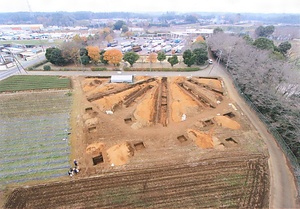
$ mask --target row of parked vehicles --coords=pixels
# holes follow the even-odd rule
[[[134,41],[128,41],[128,40],[119,44],[118,45],[118,41],[115,40],[107,44],[107,46],[106,50],[107,50],[113,47],[117,47],[124,53],[131,51],[136,52],[144,51],[144,53],[148,53],[157,52],[155,53],[162,51],[166,53],[174,52],[175,53],[181,53],[183,50],[184,46],[180,39],[170,40],[157,39],[155,40],[148,39],[148,40],[135,39]]]

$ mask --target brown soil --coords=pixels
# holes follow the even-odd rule
[[[171,108],[171,112],[172,120],[175,122],[181,122],[183,114],[184,114],[188,117],[194,112],[198,110],[199,106],[198,108],[197,102],[193,100],[178,87],[175,82],[180,82],[180,78],[176,80],[173,77],[172,81],[173,80],[170,84],[171,97],[173,102],[172,101]]]
[[[103,152],[105,146],[104,143],[98,142],[96,143],[94,143],[87,146],[86,151],[87,154],[91,154],[94,155],[95,153],[99,154],[97,153]]]
[[[180,163],[158,167],[148,167],[137,169],[131,171],[119,171],[112,169],[114,173],[107,175],[101,175],[83,179],[74,179],[57,183],[23,187],[16,189],[10,194],[4,208],[111,208],[225,208],[268,208],[268,196],[267,161],[262,155],[246,155],[242,152],[234,156],[227,156],[226,158],[218,157],[211,159],[204,159],[200,162],[195,162],[192,164],[184,164]]]
[[[148,154],[153,155],[159,149],[164,146],[173,147],[171,140],[175,139],[182,134],[187,133],[188,139],[186,145],[191,140],[198,146],[203,149],[215,148],[217,150],[222,150],[227,149],[226,142],[220,143],[219,138],[223,138],[224,132],[220,132],[215,126],[216,131],[214,135],[206,130],[202,130],[215,124],[235,130],[240,128],[239,123],[225,116],[213,116],[218,114],[224,114],[233,111],[228,103],[233,103],[228,98],[221,93],[215,91],[210,87],[217,88],[221,88],[221,81],[214,79],[176,77],[168,78],[152,78],[145,76],[135,77],[135,81],[141,85],[134,85],[123,83],[109,83],[108,80],[103,80],[96,78],[81,78],[81,84],[83,91],[86,96],[83,99],[84,106],[91,106],[90,110],[82,116],[85,128],[83,131],[83,138],[86,138],[86,146],[95,143],[102,143],[111,148],[105,150],[97,151],[103,154],[104,162],[100,167],[123,165],[135,161],[139,156],[135,156],[131,145],[133,141],[139,141],[142,139],[147,148]],[[86,156],[82,162],[88,162],[84,166],[88,166],[86,175],[88,175],[91,165],[90,160],[91,156]],[[97,83],[97,87],[88,91],[84,91],[84,86],[92,84]],[[201,122],[212,115],[211,123]],[[233,134],[229,132],[225,137],[229,137]],[[105,111],[112,110],[112,115]],[[90,103],[85,98],[92,99]],[[233,117],[240,114],[236,112]],[[211,85],[207,89],[205,85]],[[224,88],[219,90],[223,92]],[[219,103],[215,102],[219,99]],[[128,158],[132,158],[131,162]]]
[[[86,127],[91,127],[96,125],[99,121],[99,119],[97,118],[89,118],[85,120],[85,123]]]
[[[83,87],[83,91],[86,92],[90,92],[98,86],[102,84],[103,83],[109,82],[108,81],[108,79],[99,79],[91,78],[87,78],[83,81],[82,85]]]
[[[215,79],[199,78],[198,80],[199,82],[207,85],[214,88],[218,89],[222,89],[222,85],[220,80],[216,79]]]
[[[154,88],[150,90],[150,91],[141,102],[137,105],[136,109],[133,114],[134,118],[136,119],[136,123],[131,127],[135,128],[139,128],[149,126],[153,124],[152,121],[152,120],[154,112],[153,106],[154,108],[154,102],[155,102],[153,98],[154,98],[156,88]]]
[[[97,100],[93,102],[100,110],[104,112],[109,110],[114,111],[114,110],[120,103],[124,98],[127,95],[134,91],[134,90],[139,87],[134,87],[136,88],[129,89],[125,91],[118,94],[114,94],[104,97],[101,99]]]
[[[118,144],[111,147],[106,151],[111,165],[112,166],[116,165],[117,166],[126,164],[131,156],[135,155],[134,154],[133,148],[131,146],[128,142],[124,142],[119,144]]]
[[[212,135],[212,133],[206,133],[198,131],[199,130],[188,129],[187,131],[188,137],[192,139],[198,147],[205,149],[212,148],[214,148],[214,143]]]
[[[218,125],[224,127],[236,130],[239,129],[240,129],[240,124],[237,122],[225,116],[215,116],[214,119]]]

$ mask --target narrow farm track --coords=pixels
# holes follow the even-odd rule
[[[267,162],[263,156],[257,155],[241,155],[239,156],[231,156],[226,159],[222,158],[211,160],[196,162],[191,165],[185,164],[166,165],[166,166],[130,170],[125,172],[120,170],[108,175],[68,181],[17,189],[12,192],[8,198],[5,208],[55,208],[59,207],[68,208],[99,207],[103,208],[120,207],[124,208],[149,207],[161,208],[176,207],[263,207],[268,204],[268,199]]]

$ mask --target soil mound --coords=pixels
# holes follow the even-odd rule
[[[86,153],[88,154],[92,154],[98,152],[96,153],[102,152],[105,146],[105,144],[100,142],[95,143],[91,144],[86,148]]]
[[[222,89],[221,81],[216,79],[202,78],[197,79],[199,80],[199,82],[210,86],[217,89]]]
[[[101,85],[103,82],[107,82],[107,80],[103,81],[103,79],[87,78],[85,78],[82,82],[83,90],[84,92],[88,92],[93,90],[97,87]]]
[[[94,102],[98,107],[101,111],[105,111],[109,110],[114,111],[115,107],[122,103],[125,97],[135,90],[137,87],[136,88],[132,88],[116,94],[112,94],[104,97],[101,99],[94,101]]]
[[[136,82],[139,81],[146,80],[150,78],[149,76],[135,76],[135,80]]]
[[[85,121],[85,125],[88,127],[95,126],[98,122],[99,121],[98,118],[90,118]]]
[[[237,122],[225,116],[215,116],[214,119],[216,121],[217,125],[228,128],[233,129],[235,130],[240,129],[240,124]]]
[[[131,157],[134,155],[134,151],[131,145],[127,142],[124,142],[113,146],[108,149],[107,150],[108,160],[109,158],[110,163],[116,166],[121,165],[123,165],[127,163],[130,157]]]
[[[188,129],[187,131],[188,137],[192,139],[196,144],[199,147],[205,149],[214,148],[214,143],[213,138],[211,133],[206,133],[199,131],[191,129]]]

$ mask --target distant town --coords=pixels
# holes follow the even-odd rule
[[[124,53],[132,50],[141,54],[145,54],[162,50],[167,53],[169,52],[182,53],[188,44],[193,41],[200,35],[204,37],[210,36],[215,28],[220,28],[226,33],[254,36],[255,28],[261,25],[272,23],[276,26],[275,31],[270,38],[276,41],[285,41],[300,38],[299,29],[299,23],[295,22],[296,15],[267,15],[261,16],[254,14],[222,14],[214,13],[192,14],[179,14],[170,12],[159,14],[109,13],[101,13],[81,12],[69,13],[65,12],[55,13],[35,13],[26,12],[20,13],[0,14],[2,26],[0,24],[0,46],[1,50],[0,61],[0,69],[5,70],[13,65],[13,56],[22,60],[29,60],[35,57],[40,53],[45,53],[45,48],[56,46],[61,43],[70,41],[76,36],[84,38],[101,49],[108,49],[112,47],[119,49]],[[99,37],[99,30],[109,28],[113,29],[113,33],[105,37]],[[118,22],[122,25],[118,28]],[[286,23],[289,19],[291,23]],[[97,41],[90,41],[97,39]]]

